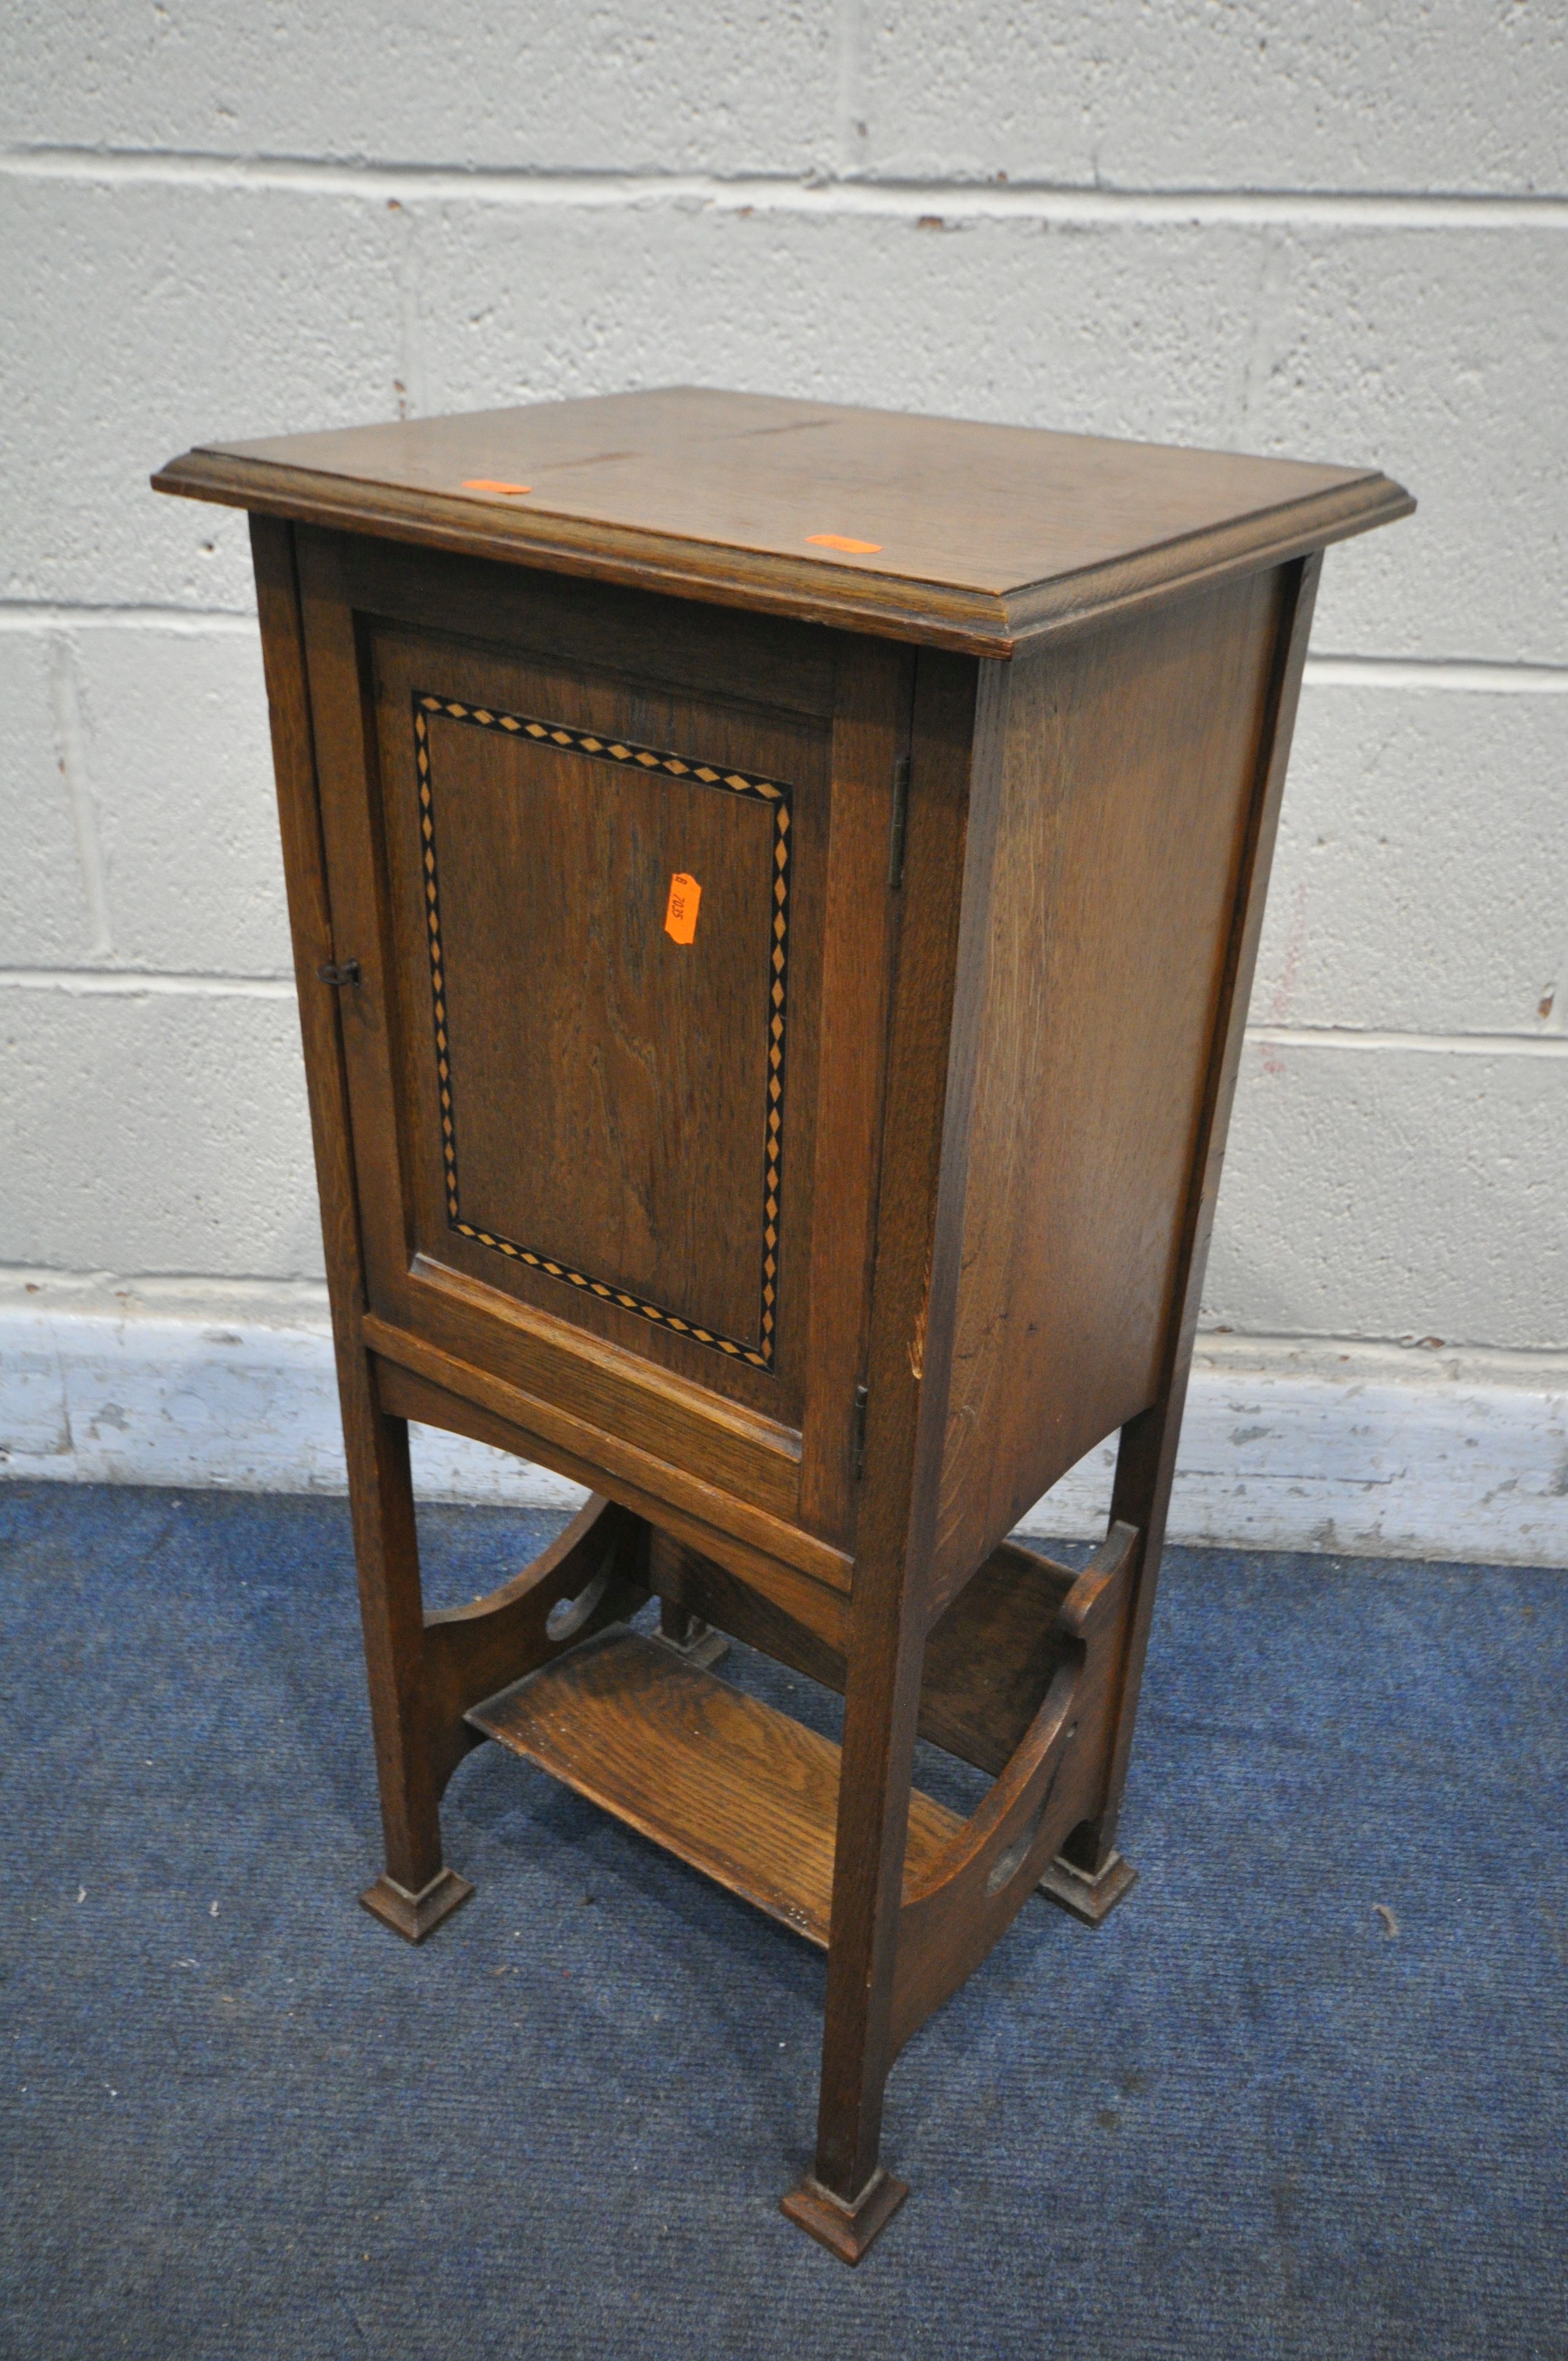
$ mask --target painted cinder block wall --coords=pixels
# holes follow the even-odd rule
[[[0,247],[5,337],[0,921],[0,1443],[14,1471],[231,1482],[334,1482],[318,1236],[243,518],[152,497],[148,470],[191,442],[683,380],[1378,466],[1419,494],[1416,520],[1328,556],[1212,1258],[1176,1529],[1223,1538],[1568,1559],[1568,14],[1550,0],[1138,0],[537,5],[82,5],[8,10],[0,107]],[[425,1463],[433,1487],[483,1490],[520,1480],[451,1450]],[[1055,1521],[1087,1514],[1089,1469]]]

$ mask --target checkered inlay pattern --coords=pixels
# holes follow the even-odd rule
[[[426,909],[448,1219],[454,1231],[515,1261],[753,1367],[770,1368],[774,1352],[785,1063],[791,789],[782,782],[550,722],[414,690],[412,703]],[[761,1279],[760,1346],[728,1337],[684,1319],[668,1309],[466,1220],[461,1212],[439,891],[430,721],[437,717],[610,764],[664,775],[766,804],[773,812],[773,909],[768,1004],[768,1075],[763,1160],[763,1251]]]

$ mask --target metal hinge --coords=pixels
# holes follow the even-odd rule
[[[347,985],[357,987],[361,981],[360,962],[355,958],[342,962],[326,962],[318,966],[316,972],[319,980],[334,987]]]
[[[861,1481],[864,1473],[867,1408],[870,1389],[864,1382],[857,1385],[854,1397],[852,1422],[852,1469],[854,1480]]]
[[[909,754],[898,755],[894,765],[893,794],[889,844],[888,889],[894,892],[901,888],[903,880],[911,763]]]

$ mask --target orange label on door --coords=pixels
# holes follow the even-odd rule
[[[672,876],[663,930],[678,944],[690,947],[694,941],[701,894],[700,884],[687,873],[676,873]]]

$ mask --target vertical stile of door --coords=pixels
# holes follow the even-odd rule
[[[969,1115],[1009,685],[1005,664],[921,653],[916,682],[902,921],[894,994],[872,1308],[865,1475],[857,1529],[817,2176],[845,2202],[857,2198],[876,2169],[891,2022],[897,1923],[926,1629],[926,1580],[934,1534],[966,1187]]]
[[[898,909],[886,880],[896,765],[907,753],[914,653],[894,644],[845,635],[839,640],[833,741],[828,914],[823,964],[823,1028],[807,1360],[809,1372],[803,1433],[801,1515],[807,1529],[849,1546],[858,1509],[853,1398],[865,1372],[892,975]],[[846,1195],[845,1174],[863,1175],[863,1185]]]

